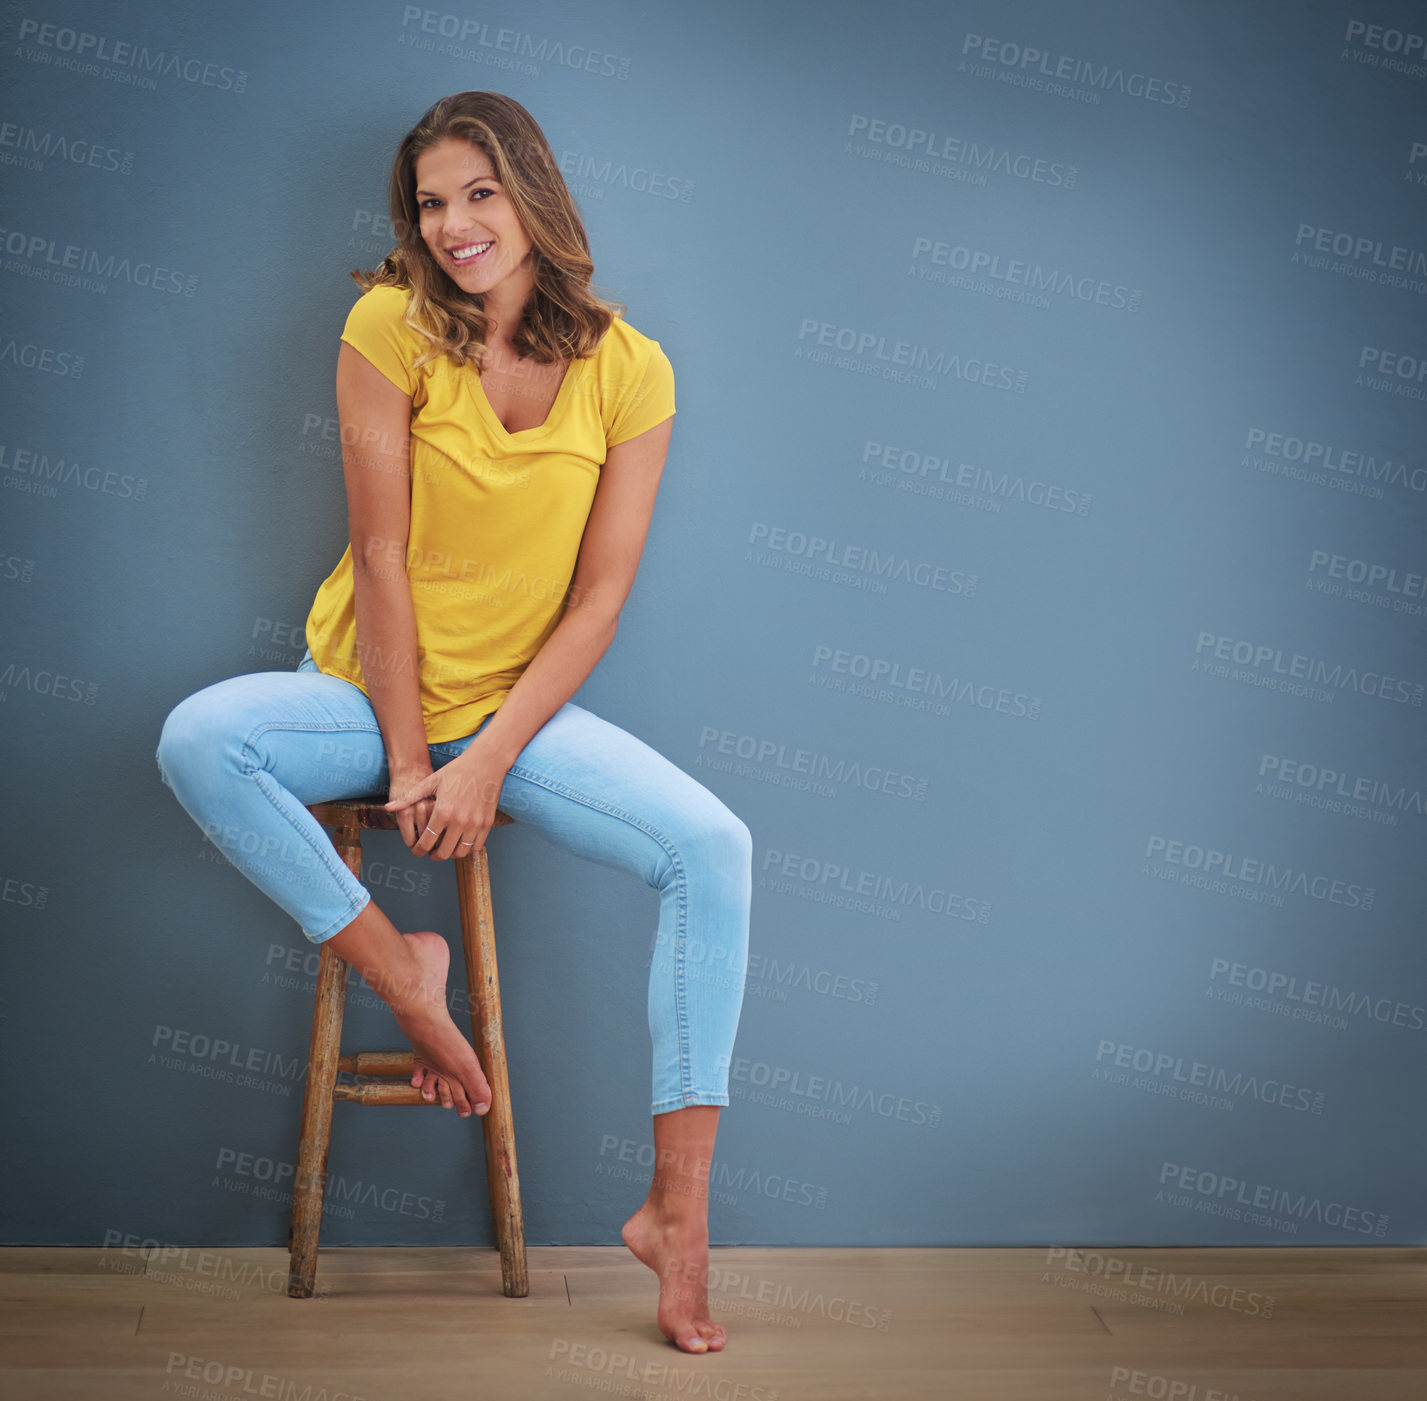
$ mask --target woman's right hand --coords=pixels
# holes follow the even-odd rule
[[[435,797],[422,799],[394,813],[402,838],[409,850],[416,844],[428,823],[435,806]],[[433,769],[428,761],[423,765],[412,765],[390,770],[388,802],[401,800],[418,784],[431,776]]]

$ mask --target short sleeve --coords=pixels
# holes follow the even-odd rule
[[[671,363],[658,341],[651,341],[652,351],[642,379],[629,393],[619,396],[607,437],[607,446],[614,446],[635,437],[675,414],[675,380]]]
[[[351,345],[389,380],[406,394],[414,395],[420,375],[412,369],[412,364],[427,343],[403,321],[409,295],[407,289],[387,284],[380,284],[369,289],[353,304],[340,339]]]

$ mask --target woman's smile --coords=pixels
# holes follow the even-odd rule
[[[474,242],[455,248],[445,250],[454,264],[463,267],[468,266],[480,260],[494,246],[494,239],[483,242]]]

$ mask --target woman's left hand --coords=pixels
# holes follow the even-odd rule
[[[436,801],[428,822],[410,849],[414,855],[440,860],[469,855],[480,849],[493,824],[503,782],[509,767],[477,736],[460,755],[408,789],[402,798],[388,802],[385,810],[395,813],[432,796]]]

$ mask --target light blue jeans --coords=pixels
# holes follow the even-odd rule
[[[744,991],[752,882],[752,843],[749,829],[720,799],[644,742],[568,701],[536,733],[507,772],[498,802],[500,809],[554,843],[596,863],[635,873],[661,894],[649,976],[648,1015],[653,1045],[653,1114],[695,1105],[728,1105],[728,1072]],[[215,683],[181,701],[166,718],[155,755],[160,775],[183,807],[232,863],[297,921],[308,939],[319,944],[349,924],[372,898],[344,863],[306,804],[388,792],[385,747],[374,709],[359,686],[318,671],[309,651],[296,670],[245,674]],[[490,717],[471,736],[429,746],[433,770],[459,756]],[[633,945],[625,951],[631,962],[645,951]]]

